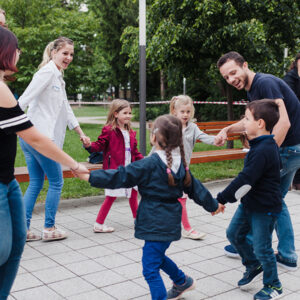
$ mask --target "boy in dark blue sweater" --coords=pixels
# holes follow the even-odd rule
[[[282,208],[282,199],[280,189],[280,159],[279,150],[271,132],[279,117],[278,106],[274,100],[264,99],[249,103],[246,109],[244,123],[245,130],[250,143],[250,150],[245,159],[244,168],[224,191],[218,194],[217,199],[219,203],[224,204],[228,202],[235,202],[241,199],[241,203],[235,213],[227,230],[227,237],[231,243],[236,248],[242,259],[242,263],[246,268],[243,278],[238,282],[238,286],[242,288],[246,287],[257,275],[263,272],[263,289],[254,295],[254,299],[276,299],[282,295],[282,287],[278,278],[276,260],[272,246],[272,234],[276,219]],[[247,241],[246,236],[251,230],[253,237],[253,246]]]

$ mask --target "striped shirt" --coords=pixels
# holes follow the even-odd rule
[[[7,184],[14,179],[14,166],[15,158],[16,154],[17,142],[16,132],[18,132],[29,128],[33,126],[27,117],[18,105],[14,107],[10,108],[6,108],[0,107],[0,164],[0,182]]]

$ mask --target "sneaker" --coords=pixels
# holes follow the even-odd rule
[[[288,262],[284,260],[283,259],[281,255],[277,254],[276,255],[277,264],[283,268],[290,271],[296,271],[297,269],[297,262]]]
[[[167,293],[167,299],[171,300],[175,300],[180,298],[180,297],[183,293],[193,289],[195,288],[195,284],[193,279],[191,277],[187,276],[186,277],[185,283],[181,285],[177,285],[173,284],[173,286]]]
[[[225,255],[233,258],[237,258],[241,256],[239,254],[236,250],[230,243],[229,245],[225,246],[224,249]]]
[[[275,299],[279,299],[283,294],[283,292],[282,287],[274,287],[270,285],[266,286],[264,286],[259,292],[254,295],[254,300],[262,300]]]
[[[242,279],[238,281],[238,287],[240,287],[242,289],[247,287],[253,280],[256,276],[263,272],[263,270],[262,265],[259,265],[259,266],[253,269],[247,270],[246,271],[244,274]]]
[[[49,241],[65,239],[67,237],[67,233],[64,231],[56,227],[54,227],[54,230],[48,230],[44,229],[42,233],[42,240],[45,241]]]
[[[29,230],[27,232],[26,242],[41,240],[42,239],[41,235],[39,235]]]
[[[191,239],[196,240],[204,239],[206,235],[206,233],[204,233],[198,232],[193,229],[191,229],[188,231],[184,229],[182,231],[182,235],[183,237]]]
[[[104,224],[100,224],[96,222],[94,224],[93,231],[96,233],[110,233],[114,231],[115,229],[112,227],[110,227]]]

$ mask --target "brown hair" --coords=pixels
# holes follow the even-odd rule
[[[237,52],[233,51],[231,51],[227,53],[220,57],[217,63],[217,66],[219,70],[227,61],[232,60],[236,62],[241,68],[245,61],[245,60],[243,56]]]
[[[42,68],[45,65],[52,59],[52,51],[55,50],[59,51],[62,48],[67,44],[72,45],[74,45],[74,42],[70,39],[66,37],[61,36],[55,40],[50,42],[46,47],[43,53],[43,59],[39,66],[38,65],[38,69]]]
[[[125,108],[129,107],[130,108],[131,108],[130,104],[127,100],[121,99],[116,99],[112,101],[110,105],[110,109],[107,118],[106,125],[111,125],[113,130],[118,126],[117,119],[116,117],[115,119],[114,113],[118,113]],[[131,129],[130,122],[129,124],[125,124],[125,126],[126,130],[130,131]]]
[[[261,100],[256,100],[251,102],[247,104],[246,109],[250,110],[255,120],[264,119],[265,123],[266,130],[271,132],[274,126],[275,126],[279,119],[279,111],[278,106],[275,101],[276,100],[268,99],[263,99]]]
[[[176,108],[177,110],[180,105],[188,105],[188,103],[191,107],[192,112],[191,115],[191,120],[194,116],[195,110],[193,103],[193,101],[189,96],[185,95],[180,95],[172,97],[170,104],[170,114],[175,115]]]
[[[170,115],[162,115],[154,121],[152,134],[154,134],[157,142],[161,148],[165,151],[167,160],[168,185],[172,186],[176,186],[173,175],[170,171],[173,161],[171,151],[176,148],[180,146],[180,152],[183,163],[186,170],[184,182],[184,186],[189,186],[191,183],[191,176],[187,164],[185,160],[185,156],[182,137],[182,125],[180,120],[174,116]]]

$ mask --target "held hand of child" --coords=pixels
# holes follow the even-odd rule
[[[219,203],[218,208],[216,211],[211,213],[212,216],[219,214],[220,212],[224,213],[225,209],[225,205]]]
[[[72,172],[74,176],[86,181],[90,180],[89,179],[90,173],[89,175],[89,170],[82,164],[78,163],[78,165],[75,169],[71,169]]]
[[[214,145],[219,146],[223,146],[225,143],[227,139],[227,135],[226,131],[222,130],[221,130],[217,136],[215,136],[215,138]]]
[[[91,141],[89,137],[85,136],[81,136],[80,139],[80,140],[83,144],[85,148],[90,147],[91,143]]]
[[[222,137],[217,135],[216,137],[215,135],[214,142],[215,147],[216,146],[220,146],[224,145],[225,141],[223,143],[223,138]]]

